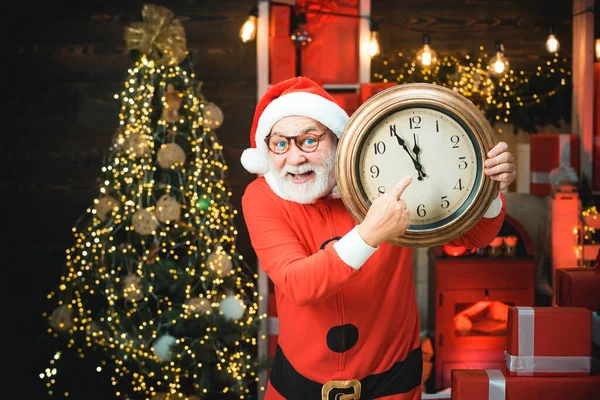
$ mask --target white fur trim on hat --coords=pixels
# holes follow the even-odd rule
[[[304,92],[292,92],[277,98],[270,102],[260,116],[255,134],[256,148],[245,149],[241,157],[241,162],[245,169],[252,173],[263,174],[268,171],[268,149],[264,139],[269,135],[274,124],[283,118],[289,116],[304,116],[315,120],[326,126],[339,138],[343,132],[349,119],[347,113],[337,104],[320,95]]]
[[[257,174],[261,175],[266,173],[269,169],[268,156],[268,149],[263,142],[261,147],[257,142],[257,148],[249,148],[244,150],[242,154],[240,159],[241,163],[245,169],[251,173]]]

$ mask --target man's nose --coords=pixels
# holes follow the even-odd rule
[[[293,140],[291,144],[290,142],[290,148],[287,153],[287,161],[289,164],[296,165],[300,165],[306,162],[307,161],[306,154],[298,148],[298,147],[294,141]]]

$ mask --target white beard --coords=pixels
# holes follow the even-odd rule
[[[281,170],[276,171],[272,163],[269,163],[269,170],[264,176],[271,189],[280,197],[284,199],[302,204],[310,204],[323,197],[331,193],[335,185],[335,148],[323,157],[320,163],[316,164],[305,163],[299,166],[293,166],[285,165]],[[288,173],[295,174],[301,174],[312,171],[315,173],[308,182],[301,184],[294,184],[287,176]]]

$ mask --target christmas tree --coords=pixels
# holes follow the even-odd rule
[[[181,23],[164,7],[146,4],[142,10],[143,20],[125,28],[125,43],[136,58],[124,81],[120,99],[119,123],[101,172],[99,195],[72,228],[74,244],[66,253],[66,267],[56,290],[48,296],[53,305],[48,315],[49,331],[64,348],[56,351],[47,369],[41,374],[51,394],[66,398],[66,393],[53,393],[58,373],[69,370],[62,360],[65,351],[75,351],[81,357],[91,351],[102,356],[98,370],[108,371],[117,398],[136,399],[209,399],[212,393],[226,393],[241,399],[249,398],[257,381],[256,338],[259,319],[255,276],[236,249],[235,215],[226,181],[227,166],[215,131],[221,125],[223,117],[218,106],[205,100],[201,93],[201,83],[196,79]]]

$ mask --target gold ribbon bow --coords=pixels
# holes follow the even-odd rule
[[[133,23],[125,29],[124,39],[129,50],[138,50],[147,55],[152,55],[153,59],[159,64],[164,65],[181,63],[185,58],[187,53],[185,32],[181,22],[177,19],[173,19],[173,12],[162,6],[151,4],[144,4],[142,11],[143,21]]]

